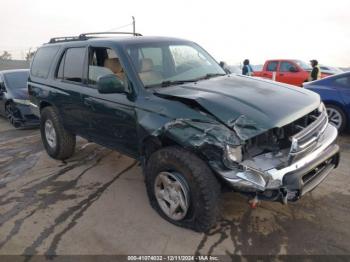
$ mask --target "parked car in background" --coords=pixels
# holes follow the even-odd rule
[[[337,67],[333,67],[324,65],[320,65],[321,73],[332,75],[343,73],[345,72],[345,71]]]
[[[308,81],[309,76],[312,69],[310,65],[300,60],[280,59],[273,60],[267,60],[264,65],[262,71],[255,71],[253,76],[265,78],[269,79],[273,79],[275,73],[275,79],[273,80],[280,82],[289,84],[302,87],[303,83]],[[331,75],[329,74],[320,72],[322,78]]]
[[[238,74],[242,74],[242,65],[238,65],[240,64],[236,65],[229,65],[228,68],[229,69],[231,73]],[[263,65],[251,65],[251,66],[253,70],[253,72],[257,71],[261,71],[263,67]]]
[[[253,72],[258,71],[262,71],[263,67],[263,65],[261,64],[257,65],[251,65],[251,66],[253,70]]]
[[[227,74],[213,58],[200,46],[190,41],[173,38],[139,36],[107,38],[95,37],[104,33],[89,33],[77,37],[56,38],[39,48],[32,62],[28,87],[33,109],[40,117],[40,127],[43,144],[48,154],[55,159],[66,159],[73,156],[77,135],[130,156],[140,161],[144,172],[147,192],[152,207],[165,219],[176,225],[190,228],[199,231],[207,231],[214,225],[218,217],[220,193],[222,188],[243,193],[255,201],[264,200],[287,202],[296,201],[323,181],[339,163],[339,148],[336,143],[337,129],[327,122],[327,113],[317,94],[308,90],[295,88],[270,81],[233,74]]]
[[[229,69],[231,73],[236,74],[242,74],[242,69],[240,65],[229,65],[228,68]]]
[[[0,71],[0,114],[8,118],[11,124],[16,128],[27,126],[39,126],[39,121],[38,117],[33,114],[31,110],[29,99],[27,86],[27,82],[29,75],[29,70],[25,69],[21,69],[17,70],[8,70]]]
[[[350,121],[350,71],[345,73],[339,74],[319,80],[312,82],[304,84],[305,88],[313,91],[319,94],[326,107],[328,115],[329,122],[335,126],[340,132],[347,128]]]

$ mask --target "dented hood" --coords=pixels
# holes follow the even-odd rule
[[[236,131],[237,135],[243,140],[251,138],[275,127],[281,127],[296,120],[315,109],[320,105],[320,97],[315,93],[301,88],[260,79],[254,79],[249,77],[241,76],[229,75],[182,85],[172,86],[155,90],[156,95],[169,99],[183,101],[187,105],[192,104],[208,112],[212,115],[219,121]]]

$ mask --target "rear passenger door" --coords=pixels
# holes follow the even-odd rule
[[[56,105],[59,109],[63,117],[62,118],[66,127],[76,133],[84,137],[88,138],[89,120],[86,114],[84,104],[83,106],[81,94],[86,88],[86,79],[84,78],[86,55],[86,47],[70,47],[65,50],[61,56],[56,73],[56,82],[57,92],[54,99]]]

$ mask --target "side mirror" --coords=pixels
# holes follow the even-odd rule
[[[97,82],[98,92],[103,94],[120,93],[126,93],[125,88],[123,83],[118,77],[113,74],[110,74],[106,75],[98,77]]]
[[[292,72],[298,72],[298,69],[294,66],[293,66],[289,68],[289,71]]]

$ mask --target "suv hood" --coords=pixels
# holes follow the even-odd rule
[[[318,107],[320,103],[320,97],[315,93],[298,87],[277,83],[271,81],[258,79],[237,75],[227,75],[229,76],[218,77],[193,83],[161,88],[155,90],[155,94],[166,99],[177,100],[186,104],[196,106],[212,115],[219,121],[235,131],[242,140],[246,140],[262,133],[272,128],[281,127],[294,121],[309,113]]]

